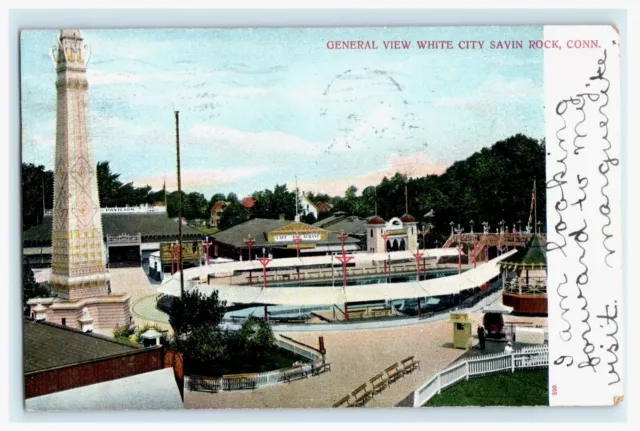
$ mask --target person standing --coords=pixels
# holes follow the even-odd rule
[[[477,330],[480,347],[480,348],[483,352],[485,349],[486,337],[486,333],[483,327],[483,326],[480,325]]]

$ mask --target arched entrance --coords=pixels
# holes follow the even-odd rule
[[[405,249],[406,251],[406,243],[404,237],[402,240],[401,238],[400,246],[400,250],[404,251]]]
[[[397,251],[399,250],[399,246],[397,241],[395,238],[393,241],[392,247],[392,251]]]

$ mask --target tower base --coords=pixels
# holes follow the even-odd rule
[[[46,320],[58,324],[63,325],[82,330],[81,319],[85,306],[93,321],[93,330],[109,336],[112,330],[118,326],[126,326],[130,324],[132,320],[130,312],[130,295],[126,294],[120,295],[111,295],[71,301],[54,298],[35,298],[28,301],[32,315],[35,316],[36,312],[35,308],[40,304],[46,308],[45,314]]]

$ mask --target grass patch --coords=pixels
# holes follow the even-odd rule
[[[424,407],[469,406],[534,406],[549,405],[548,394],[548,369],[541,370],[519,371],[512,373],[501,373],[484,377],[472,378],[467,381],[463,380],[444,390],[426,403]]]
[[[273,371],[283,368],[291,367],[294,362],[298,361],[306,363],[309,362],[307,359],[294,353],[276,346],[269,352],[269,356],[257,366],[254,364],[249,365],[247,364],[237,363],[233,370],[228,374],[260,373],[262,372]]]

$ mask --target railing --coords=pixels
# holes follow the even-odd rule
[[[539,347],[527,348],[509,353],[499,353],[468,358],[455,363],[434,376],[413,393],[413,407],[420,407],[444,389],[462,380],[467,380],[473,376],[483,376],[496,373],[525,369],[544,368],[548,367],[548,345]]]
[[[547,287],[546,278],[542,277],[529,277],[528,282],[526,278],[515,278],[505,282],[504,287],[505,292],[521,295],[545,295],[547,292]]]
[[[185,376],[185,388],[190,391],[228,391],[246,389],[253,389],[260,388],[282,383],[286,382],[286,377],[294,372],[293,368],[286,368],[262,373],[235,375],[230,375],[219,377]],[[299,367],[295,367],[295,372],[307,375],[311,373],[322,366],[324,362],[323,356],[317,349],[282,335],[278,335],[275,340],[275,345],[312,361]]]
[[[100,208],[100,214],[109,213],[166,213],[166,207],[162,206],[132,206],[130,207],[124,207]],[[50,210],[45,210],[44,215],[47,216],[53,216],[53,209],[48,209]]]

